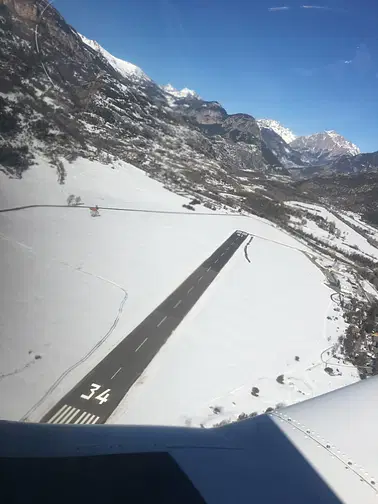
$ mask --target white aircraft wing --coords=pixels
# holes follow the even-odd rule
[[[288,408],[216,429],[95,425],[91,426],[71,425],[31,424],[12,422],[0,422],[0,468],[1,494],[5,502],[18,503],[122,503],[159,503],[170,504],[199,503],[330,504],[365,504],[378,503],[378,404],[378,376]]]

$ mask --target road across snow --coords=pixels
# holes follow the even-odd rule
[[[336,337],[335,326],[325,324],[330,291],[323,286],[323,277],[314,265],[296,249],[306,250],[305,246],[266,221],[256,217],[201,215],[189,211],[185,214],[136,213],[101,210],[101,217],[92,218],[86,208],[35,208],[0,214],[0,240],[2,255],[9,263],[0,311],[2,337],[0,347],[0,418],[38,420],[118,343],[128,334],[237,228],[257,236],[249,247],[250,265],[246,260],[242,249],[236,255],[147,370],[145,385],[137,384],[127,400],[140,404],[139,422],[200,423],[215,422],[220,416],[208,417],[209,408],[219,401],[225,413],[258,410],[282,401],[292,402],[297,399],[332,388],[355,377],[329,377],[320,368],[308,376],[304,366],[319,363],[319,353]],[[40,159],[39,165],[26,172],[24,180],[10,180],[1,175],[0,194],[4,207],[41,203],[64,204],[69,193],[81,196],[86,205],[143,207],[179,211],[188,199],[171,193],[135,167],[122,163],[115,168],[81,160],[67,166],[66,185],[58,186],[53,169]],[[275,383],[276,374],[288,372],[311,385],[279,385]],[[167,388],[156,391],[148,376],[155,369],[161,370],[161,358],[165,369],[158,382],[167,384]],[[113,421],[132,422],[136,414],[135,407],[117,413]],[[261,389],[260,398],[250,404],[249,388],[255,385]],[[97,343],[100,347],[78,367],[73,367]],[[111,331],[126,292],[127,296],[119,321]],[[72,367],[73,368],[44,400],[52,385]],[[192,362],[190,370],[183,363],[181,372],[177,364],[187,358]],[[301,359],[298,365],[292,362],[297,352]],[[26,366],[30,355],[34,364]],[[155,392],[160,399],[151,400]],[[242,387],[239,393],[232,388]]]

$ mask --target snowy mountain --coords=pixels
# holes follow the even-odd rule
[[[115,57],[107,51],[99,44],[95,41],[87,39],[87,38],[79,33],[78,34],[85,44],[93,49],[103,56],[110,64],[111,66],[123,76],[127,78],[132,78],[142,80],[151,80],[140,68],[133,64],[123,60]]]
[[[334,131],[325,131],[311,135],[298,137],[290,143],[291,147],[301,153],[304,158],[310,163],[317,165],[326,164],[339,158],[342,156],[347,155],[352,156],[360,153],[360,149],[354,144],[346,139],[341,135]]]
[[[270,119],[258,119],[257,122],[260,128],[269,129],[273,131],[277,134],[288,144],[289,144],[296,139],[296,135],[289,129],[280,124],[278,121]]]
[[[264,126],[261,122],[257,121],[258,122],[262,138],[267,146],[279,160],[282,165],[287,169],[301,167],[307,164],[299,152],[292,148],[290,144],[286,142],[278,132],[279,128],[272,128],[268,126]],[[286,138],[290,138],[291,135],[283,133]]]
[[[140,167],[153,177],[180,189],[188,188],[210,194],[219,199],[219,186],[230,187],[237,193],[242,193],[253,178],[266,177],[273,180],[284,175],[286,186],[292,169],[299,171],[313,162],[314,156],[305,155],[294,147],[296,140],[288,143],[295,135],[274,120],[257,120],[249,114],[229,114],[219,102],[203,100],[196,92],[188,89],[178,90],[169,85],[160,87],[138,67],[113,56],[96,42],[88,39],[68,25],[52,5],[39,22],[38,43],[39,52],[35,52],[35,23],[39,15],[39,2],[35,0],[4,0],[2,10],[3,22],[0,26],[0,55],[3,71],[0,80],[0,111],[2,118],[0,170],[20,179],[41,152],[48,157],[60,183],[64,185],[65,173],[61,166],[61,159],[74,159],[79,156],[90,159],[100,159],[112,163],[114,159],[120,159]],[[362,165],[367,171],[371,165],[362,160],[355,171]],[[253,202],[255,210],[260,213],[261,207]],[[323,158],[314,161],[319,165]],[[336,143],[331,144],[336,153]]]
[[[0,27],[0,57],[3,70],[0,82],[0,111],[3,117],[1,142],[3,146],[0,169],[12,176],[22,177],[22,173],[29,168],[38,154],[46,153],[57,172],[57,178],[63,185],[64,175],[59,159],[73,159],[78,156],[108,160],[114,158],[133,163],[153,176],[181,188],[192,187],[194,179],[198,188],[218,194],[219,184],[238,186],[240,171],[285,173],[280,162],[264,142],[254,117],[242,114],[230,115],[218,102],[202,100],[195,92],[186,89],[179,91],[170,86],[162,88],[147,76],[139,67],[115,57],[97,43],[81,35],[68,25],[52,4],[39,20],[39,2],[35,0],[6,0],[1,11],[3,22]],[[39,51],[35,52],[35,23],[38,18],[37,40]],[[30,70],[24,79],[26,68]]]
[[[200,96],[194,91],[187,88],[186,87],[180,90],[178,90],[171,85],[172,84],[168,84],[160,87],[167,93],[179,99],[188,98],[195,98],[200,99]]]

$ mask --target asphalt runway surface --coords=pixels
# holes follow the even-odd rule
[[[208,258],[171,294],[109,353],[68,393],[42,418],[41,423],[68,424],[103,424],[113,412],[129,390],[183,319],[244,241],[248,235],[241,231],[236,231]]]

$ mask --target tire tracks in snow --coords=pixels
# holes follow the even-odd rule
[[[8,377],[13,376],[20,373],[31,366],[32,365],[36,362],[35,359],[33,359],[25,364],[25,365],[12,371],[8,373],[0,374],[0,381]]]
[[[115,282],[101,276],[82,269],[81,267],[73,267],[68,263],[53,257],[50,261],[55,262],[79,273],[91,276],[118,288],[123,292],[123,298],[119,306],[117,314],[111,326],[105,335],[81,358],[64,371],[45,393],[23,416],[19,421],[27,421],[29,416],[46,400],[68,374],[82,364],[109,338],[117,326],[123,311],[124,306],[128,297],[127,291],[121,286]],[[30,247],[7,236],[0,232],[0,238],[22,247],[29,253],[37,257],[37,253]],[[20,373],[31,366],[35,362],[33,361],[28,363],[24,366],[4,375],[0,375],[0,380],[12,375]]]
[[[116,327],[122,314],[125,303],[128,297],[128,293],[124,288],[112,281],[79,268],[73,268],[66,263],[59,261],[63,264],[70,267],[78,272],[92,276],[112,285],[117,287],[123,291],[124,295],[122,300],[119,306],[117,315],[108,331],[84,356],[73,364],[63,372],[44,394],[23,416],[19,421],[28,421],[28,417],[36,411],[51,394],[66,377],[74,370],[89,359],[94,353],[97,350],[102,346],[111,335]]]

